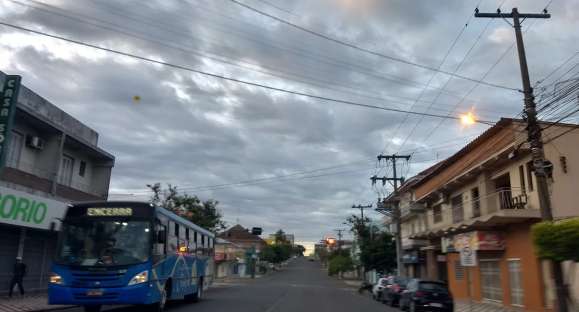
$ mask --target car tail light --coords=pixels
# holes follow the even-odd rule
[[[416,291],[415,293],[415,297],[424,297],[425,295],[425,293],[421,291]]]

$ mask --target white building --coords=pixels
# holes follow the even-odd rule
[[[11,123],[13,127],[5,127],[9,138],[4,151],[6,164],[0,173],[0,273],[0,285],[7,285],[12,275],[12,267],[17,256],[21,256],[29,271],[23,283],[27,290],[42,289],[46,288],[51,260],[55,251],[59,218],[63,217],[68,202],[77,201],[107,199],[111,172],[114,165],[114,157],[98,147],[98,133],[91,129],[32,91],[21,85],[14,113],[10,115],[11,122],[0,125],[3,127]],[[0,71],[0,86],[4,86],[7,76]]]

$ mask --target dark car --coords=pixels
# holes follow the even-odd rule
[[[411,312],[420,311],[452,312],[454,307],[453,299],[446,283],[441,281],[418,279],[413,279],[408,282],[406,291],[405,289],[400,298],[400,306],[402,310]]]
[[[383,302],[393,307],[399,304],[399,300],[402,293],[406,288],[409,279],[404,277],[396,276],[390,278],[388,282],[390,286],[383,290],[382,299]]]

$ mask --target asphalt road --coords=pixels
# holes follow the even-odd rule
[[[183,312],[187,311],[204,312],[218,312],[222,311],[247,312],[307,312],[311,311],[320,312],[348,312],[352,311],[377,312],[400,311],[372,300],[368,294],[360,295],[355,288],[347,285],[343,282],[327,276],[326,272],[322,270],[318,262],[310,262],[304,259],[296,259],[281,271],[262,278],[251,280],[244,280],[226,283],[219,283],[206,292],[201,302],[189,304],[177,303],[171,303],[167,308],[167,312]],[[126,311],[137,312],[139,308],[128,308],[106,308],[105,311],[115,312]],[[70,312],[79,312],[83,309],[69,309]]]

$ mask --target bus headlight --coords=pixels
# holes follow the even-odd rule
[[[148,270],[146,270],[136,275],[132,278],[128,284],[129,286],[143,283],[147,282],[149,280],[148,277],[149,277]]]
[[[61,285],[63,284],[63,280],[61,276],[55,273],[51,273],[49,280],[50,284],[54,284]]]

